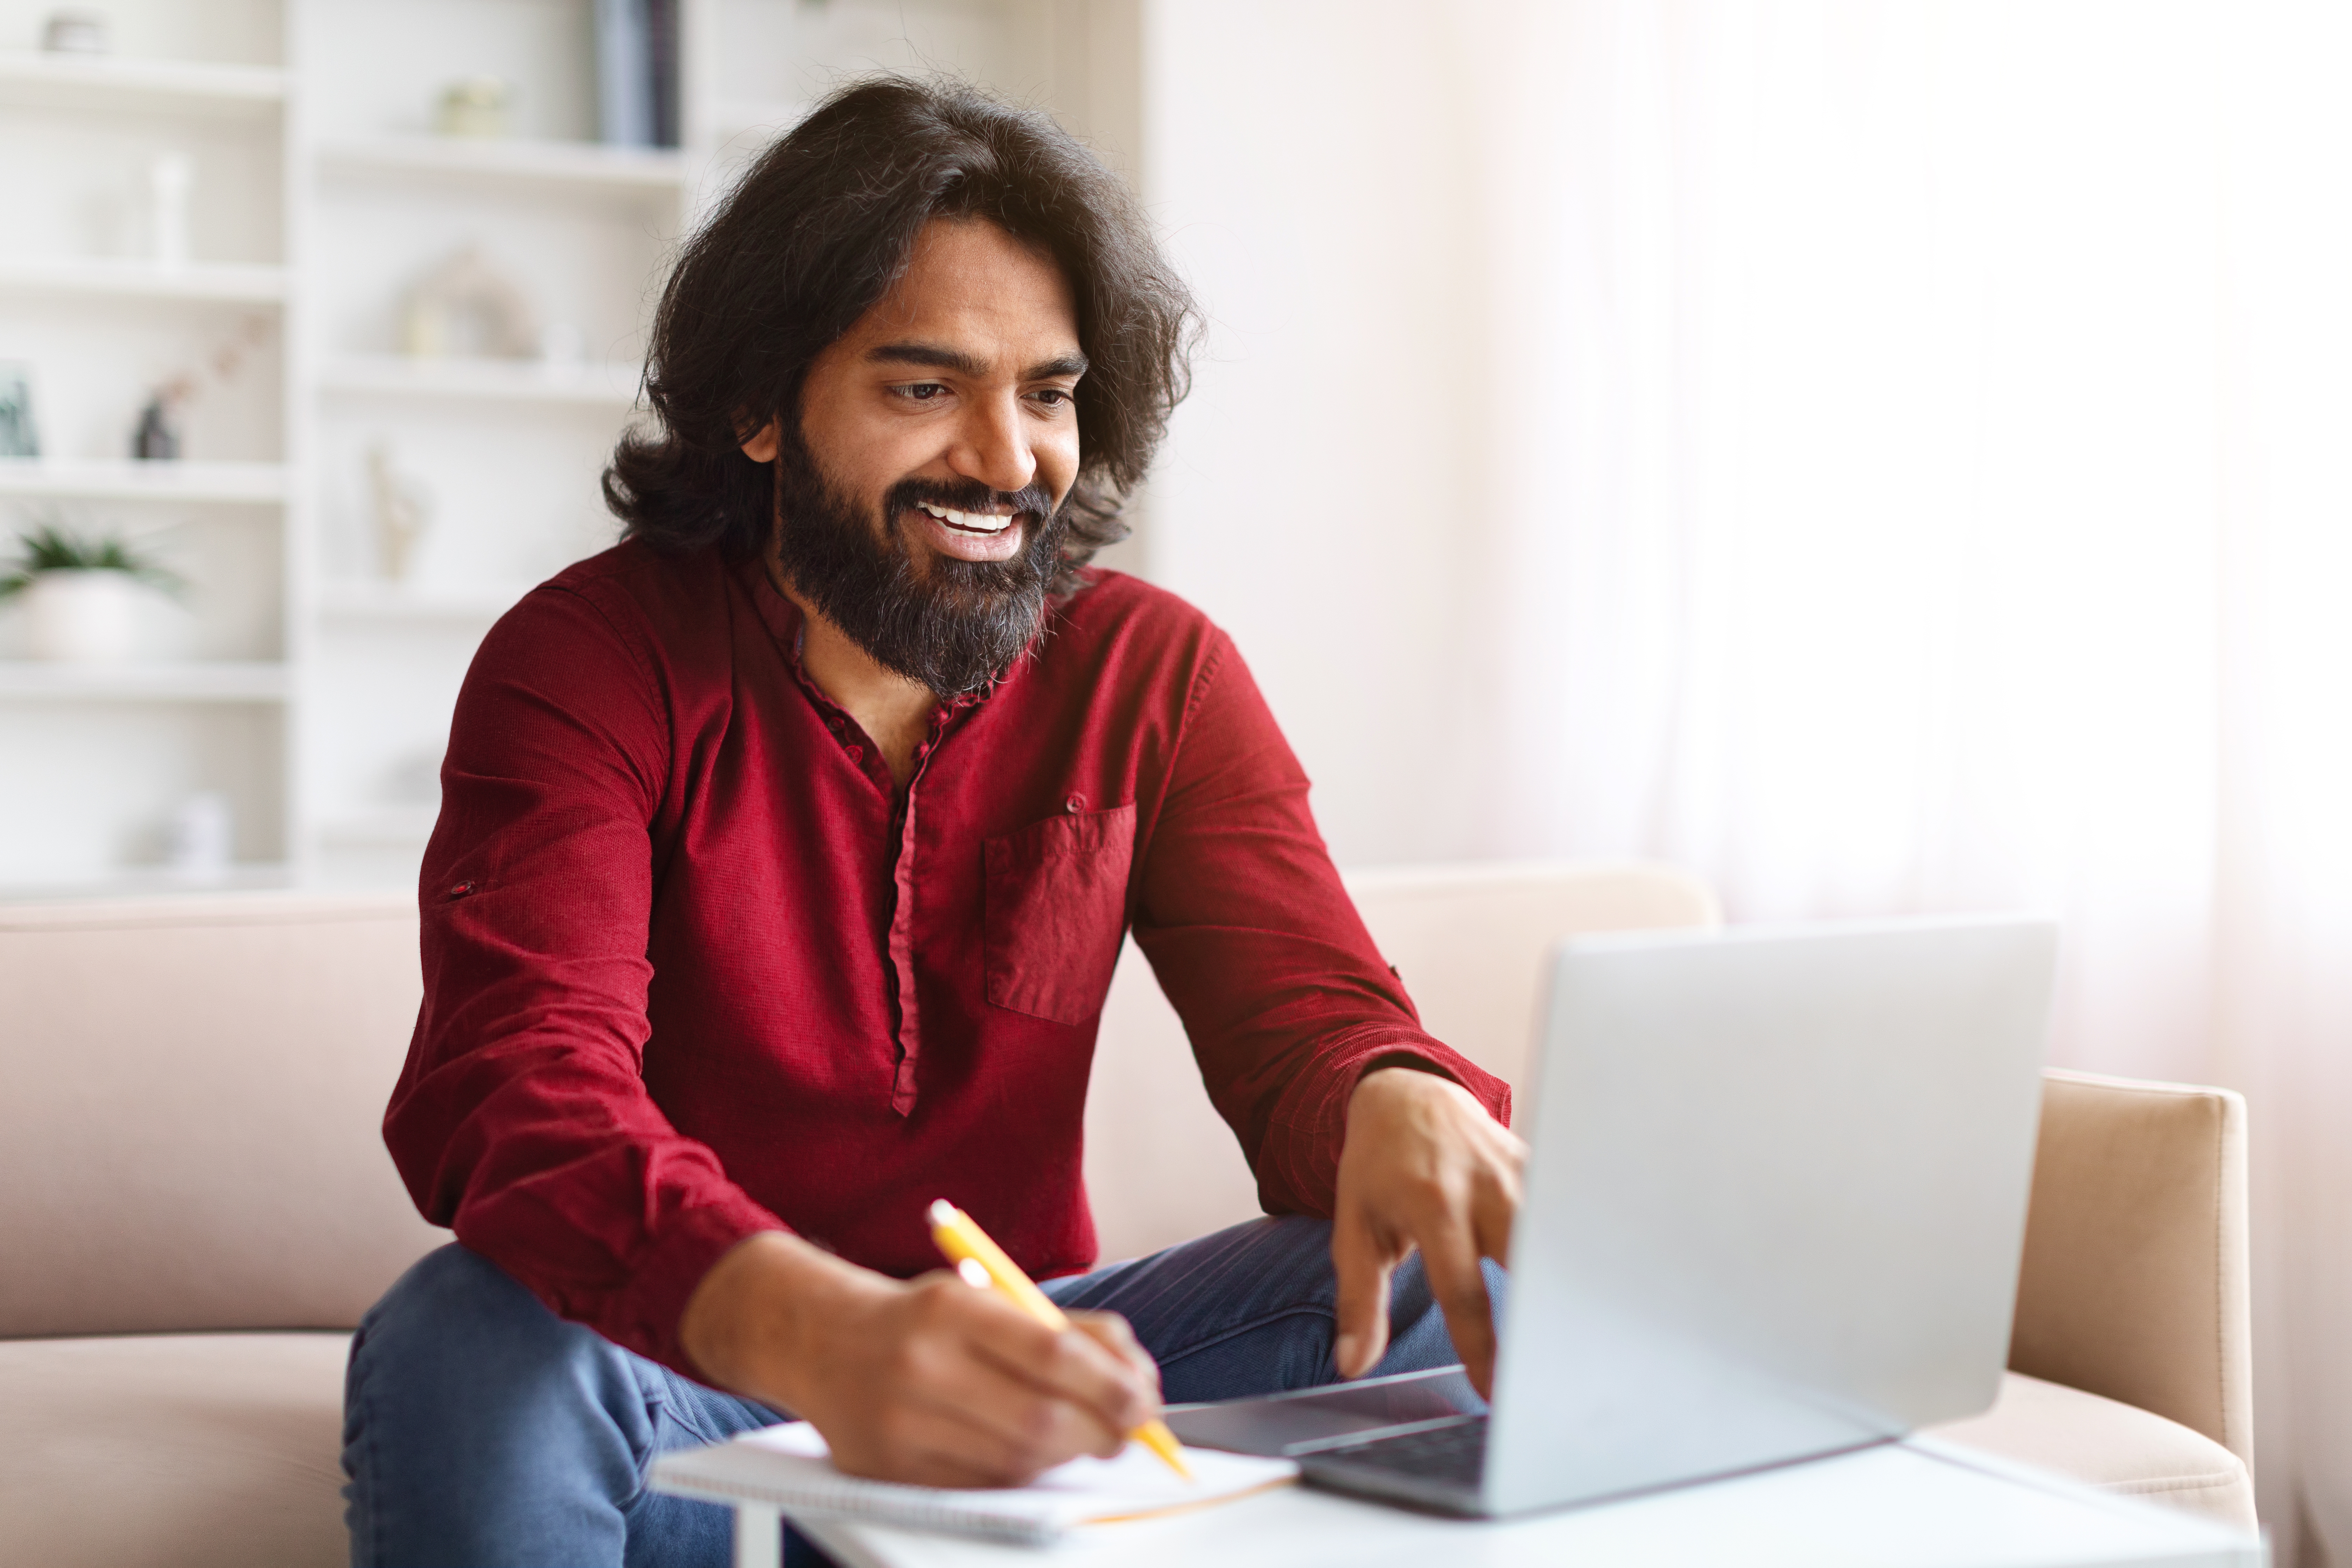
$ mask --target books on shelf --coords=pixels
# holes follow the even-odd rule
[[[596,0],[595,14],[600,133],[606,143],[627,146],[673,148],[680,145],[679,0]]]

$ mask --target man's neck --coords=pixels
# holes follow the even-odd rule
[[[938,698],[926,687],[882,665],[807,602],[772,561],[769,573],[775,588],[801,608],[805,618],[801,661],[810,679],[854,719],[880,749],[895,783],[903,791],[912,775],[915,752],[928,731]]]

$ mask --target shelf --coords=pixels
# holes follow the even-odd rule
[[[171,268],[149,261],[105,258],[0,258],[0,291],[80,294],[108,297],[252,303],[282,302],[288,291],[287,274],[283,268],[251,264],[191,263]]]
[[[288,490],[286,469],[279,464],[249,462],[175,462],[89,459],[0,458],[0,496],[57,499],[268,504],[283,502]]]
[[[196,661],[78,664],[0,659],[0,700],[194,701],[247,703],[282,701],[290,685],[287,666],[278,662]]]
[[[322,363],[319,385],[333,393],[602,406],[621,409],[635,405],[641,366],[627,363],[558,364],[537,361],[467,358],[424,359],[387,356],[340,356]]]
[[[331,142],[319,145],[316,155],[322,170],[337,172],[379,172],[488,181],[512,184],[643,193],[680,191],[689,181],[687,157],[674,151],[609,146],[592,142],[457,137],[404,137]]]
[[[344,847],[422,846],[429,837],[438,817],[438,806],[419,805],[389,807],[330,815],[317,820],[314,831],[321,845]]]
[[[200,872],[176,870],[166,866],[143,866],[0,883],[0,903],[25,903],[156,895],[278,889],[298,886],[293,867],[280,862],[235,862],[224,869]]]
[[[469,587],[458,592],[405,587],[378,580],[329,584],[320,588],[317,607],[322,618],[352,622],[433,623],[477,623],[485,627],[514,605],[534,584],[526,584]]]
[[[288,95],[288,73],[276,68],[151,58],[91,57],[12,50],[0,52],[0,102],[61,108],[144,109],[219,114],[263,115],[283,103]]]

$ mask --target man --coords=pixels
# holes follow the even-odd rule
[[[1190,306],[1123,189],[1051,121],[965,90],[886,79],[841,91],[757,164],[681,258],[658,312],[647,384],[659,426],[622,442],[605,485],[628,539],[535,591],[485,640],[458,703],[422,888],[426,996],[385,1136],[421,1209],[458,1237],[397,1284],[356,1337],[346,1402],[355,1563],[638,1563],[723,1560],[726,1514],[644,1491],[651,1457],[794,1414],[816,1423],[845,1469],[931,1485],[1013,1484],[1076,1454],[1109,1454],[1167,1398],[1226,1397],[1465,1359],[1483,1386],[1493,1359],[1486,1258],[1501,1259],[1519,1183],[1505,1087],[1424,1034],[1350,908],[1306,811],[1306,783],[1227,639],[1193,609],[1130,578],[1087,570],[1181,395]],[[1080,1119],[1095,1030],[1119,942],[1130,926],[1186,1023],[1208,1089],[1252,1159],[1271,1218],[1099,1271],[1080,1180]],[[921,1215],[939,1196],[963,1206],[1074,1315],[1059,1334],[937,1267]]]

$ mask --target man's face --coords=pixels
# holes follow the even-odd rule
[[[771,425],[743,445],[747,457],[778,465],[777,563],[800,595],[884,664],[943,692],[973,689],[1001,671],[1034,637],[1064,531],[1055,515],[1076,477],[1080,454],[1074,393],[1085,368],[1069,287],[1054,262],[984,220],[934,220],[919,235],[901,280],[813,363],[803,389],[799,441]]]

